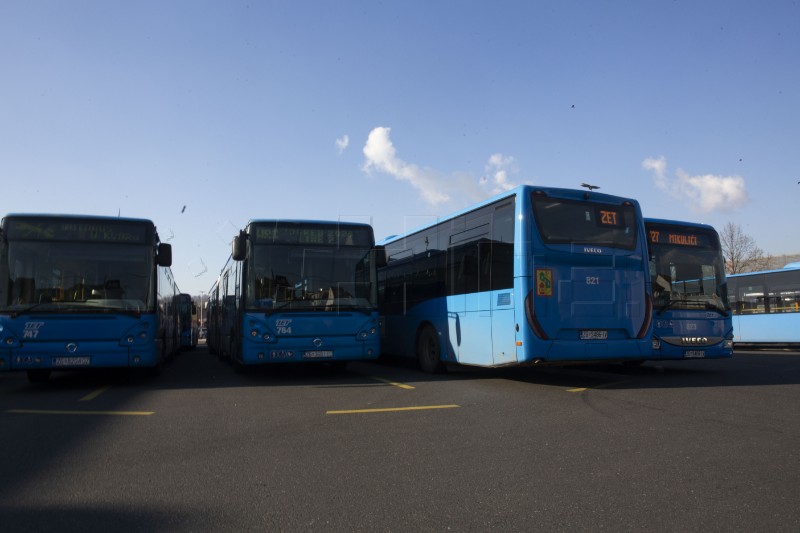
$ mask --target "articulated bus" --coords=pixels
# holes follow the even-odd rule
[[[197,320],[197,306],[193,303],[191,295],[186,293],[181,293],[177,295],[177,302],[179,318],[180,332],[180,349],[189,350],[196,348],[198,341],[199,326]]]
[[[783,269],[728,275],[728,292],[734,315],[734,344],[773,347],[790,347],[797,348],[800,344],[800,263],[789,263]]]
[[[649,245],[651,282],[653,290],[653,348],[652,359],[694,359],[731,357],[733,353],[733,327],[728,298],[724,263],[719,237],[714,228],[704,224],[648,218],[645,222]]]
[[[317,361],[325,361],[341,367],[349,360],[377,359],[379,355],[379,320],[376,304],[376,256],[373,231],[370,225],[354,223],[280,220],[251,220],[232,242],[233,253],[210,292],[211,303],[208,315],[209,346],[224,358],[229,358],[238,371],[250,365]]]
[[[651,353],[651,301],[643,221],[637,201],[590,191],[522,186],[402,236],[393,236],[380,243],[385,249],[388,264],[379,270],[379,301],[384,323],[381,349],[384,353],[418,358],[423,371],[434,372],[445,370],[447,362],[492,367],[515,365],[601,361],[644,361]]]
[[[9,214],[2,219],[0,241],[0,370],[27,371],[30,382],[46,381],[53,370],[70,370],[107,367],[147,368],[150,373],[159,373],[163,361],[178,350],[176,295],[178,291],[169,268],[172,260],[171,245],[160,242],[153,222],[143,219],[66,215]]]

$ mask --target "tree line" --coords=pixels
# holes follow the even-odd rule
[[[765,254],[752,237],[744,232],[740,226],[732,222],[728,222],[719,232],[720,241],[726,269],[726,274],[733,274],[765,270],[769,269],[772,259],[771,254]]]

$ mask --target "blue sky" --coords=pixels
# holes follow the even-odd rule
[[[195,294],[208,290],[230,253],[229,239],[252,218],[344,219],[371,222],[379,239],[421,225],[512,185],[526,183],[573,188],[585,181],[602,186],[601,192],[638,198],[647,216],[703,221],[719,228],[729,221],[737,223],[772,255],[800,253],[795,212],[800,194],[800,169],[794,166],[800,144],[800,1],[435,1],[334,2],[270,1],[71,1],[1,0],[0,11],[0,212],[74,213],[152,218],[174,251],[173,270],[181,290]]]

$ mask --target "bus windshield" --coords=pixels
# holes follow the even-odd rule
[[[637,216],[635,206],[628,204],[617,205],[561,199],[533,193],[533,209],[537,227],[543,242],[547,244],[582,244],[600,246],[607,246],[629,250],[633,250],[637,243]]]
[[[695,229],[690,234],[685,231],[671,231],[667,228],[657,228],[648,226],[651,251],[650,266],[653,289],[653,305],[657,312],[663,312],[669,309],[682,310],[709,309],[726,315],[730,312],[723,262],[717,237],[713,233]]]
[[[38,312],[92,312],[121,311],[144,312],[154,310],[152,268],[154,259],[152,246],[141,244],[124,244],[89,242],[70,242],[10,240],[4,243],[0,259],[0,285],[8,288],[4,298],[0,298],[0,310],[18,313],[34,309]]]
[[[255,243],[253,247],[252,261],[248,263],[247,283],[248,282],[246,307],[251,310],[317,311],[360,310],[372,312],[375,307],[371,262],[370,247],[351,247],[263,244]]]

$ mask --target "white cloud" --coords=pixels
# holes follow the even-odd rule
[[[335,141],[339,154],[342,154],[345,149],[349,146],[349,135],[345,134],[340,138]]]
[[[490,157],[485,169],[487,175],[481,178],[480,182],[482,186],[487,189],[490,194],[498,194],[511,189],[518,185],[511,182],[508,177],[509,172],[517,173],[517,169],[516,160],[511,156],[505,156],[499,153],[495,153]]]
[[[667,174],[666,159],[662,156],[657,159],[652,158],[644,159],[642,167],[653,172],[655,185],[675,198],[681,201],[693,211],[705,213],[713,211],[728,211],[745,205],[748,200],[744,179],[740,176],[722,176],[710,174],[692,176],[680,168],[676,172],[676,177],[672,180]]]
[[[391,128],[383,127],[376,127],[370,133],[363,149],[366,161],[362,168],[366,173],[375,170],[389,174],[399,180],[408,182],[419,191],[424,201],[431,205],[437,205],[448,201],[451,197],[444,192],[443,181],[442,177],[430,169],[421,168],[416,165],[407,163],[396,156],[396,151],[389,137]]]
[[[451,208],[459,208],[513,188],[517,186],[509,177],[518,172],[516,160],[512,157],[497,153],[491,155],[484,169],[485,175],[478,179],[468,172],[455,172],[449,176],[429,168],[424,168],[407,162],[397,157],[396,150],[390,138],[391,127],[377,127],[371,131],[363,150],[366,160],[362,168],[366,172],[378,171],[391,175],[396,179],[407,182],[419,192],[422,199],[431,206],[440,206],[444,204]]]

